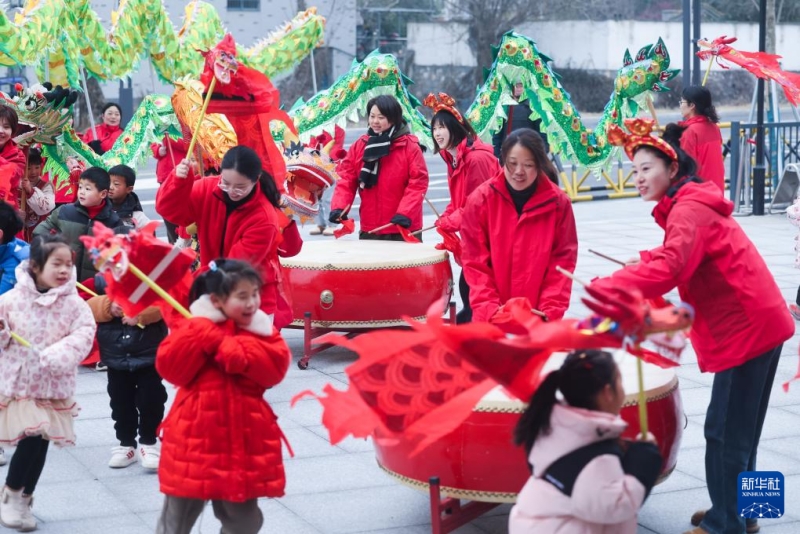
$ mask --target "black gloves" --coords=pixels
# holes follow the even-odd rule
[[[648,496],[660,473],[662,464],[662,458],[658,447],[651,443],[638,441],[630,443],[621,463],[624,472],[633,476],[639,480],[644,486],[646,490],[645,498]]]
[[[101,141],[99,140],[94,140],[87,143],[90,148],[99,155],[103,155],[104,151],[101,146]]]
[[[344,221],[347,217],[343,215],[344,210],[342,209],[331,210],[328,221],[335,224],[340,224],[343,219]]]
[[[397,214],[389,221],[393,224],[395,224],[407,229],[411,226],[411,220],[403,214]]]

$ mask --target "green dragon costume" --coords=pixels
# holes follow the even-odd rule
[[[660,38],[655,44],[643,47],[633,59],[627,50],[622,67],[616,76],[614,90],[595,131],[586,128],[566,91],[561,85],[556,74],[548,65],[550,59],[539,51],[533,40],[509,31],[504,35],[486,80],[465,115],[481,138],[488,142],[506,118],[504,105],[513,104],[512,87],[517,82],[522,82],[532,111],[531,119],[542,119],[542,131],[546,132],[552,150],[574,163],[597,171],[605,167],[617,149],[607,143],[606,130],[611,123],[622,124],[623,120],[636,115],[650,92],[668,91],[664,83],[678,74],[679,70],[669,69],[670,59],[666,46]],[[399,100],[413,133],[429,148],[433,147],[429,124],[416,109],[421,103],[407,89],[413,82],[402,74],[394,57],[375,51],[359,63],[355,62],[349,72],[337,80],[332,87],[319,93],[307,102],[298,101],[290,112],[303,141],[323,131],[333,131],[335,124],[343,128],[348,120],[354,121],[364,114],[367,100],[380,94],[390,94]],[[277,140],[282,137],[283,131],[279,128],[273,132]]]
[[[138,66],[142,56],[148,55],[160,79],[170,83],[184,76],[199,77],[204,59],[195,51],[209,49],[222,38],[225,32],[215,8],[206,2],[193,0],[186,6],[184,24],[180,30],[175,30],[160,0],[121,0],[118,9],[111,14],[111,31],[105,32],[98,16],[91,8],[89,0],[27,0],[23,9],[12,20],[0,9],[0,66],[36,65],[39,79],[48,79],[55,85],[77,88],[80,84],[80,67],[84,66],[90,75],[104,81],[119,79],[130,75]],[[289,70],[323,41],[324,19],[313,8],[299,14],[271,35],[248,49],[239,48],[238,55],[242,63],[270,76]]]

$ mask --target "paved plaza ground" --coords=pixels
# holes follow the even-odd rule
[[[320,534],[371,533],[422,534],[431,531],[427,495],[404,486],[387,476],[376,464],[371,442],[351,439],[332,447],[321,423],[321,410],[317,401],[307,400],[290,409],[289,400],[305,388],[319,392],[327,382],[345,388],[345,368],[356,356],[342,350],[331,350],[313,359],[309,370],[301,371],[293,363],[284,382],[266,393],[297,456],[286,459],[287,487],[285,498],[260,502],[266,520],[262,532],[288,534]],[[77,398],[83,409],[75,424],[78,441],[77,447],[51,450],[35,499],[34,511],[42,532],[50,534],[144,534],[153,532],[162,501],[156,475],[144,471],[138,464],[118,471],[106,467],[111,446],[116,445],[106,390],[106,375],[89,369],[80,371]],[[639,515],[640,533],[675,534],[690,528],[688,520],[692,512],[709,504],[705,487],[703,423],[713,376],[699,373],[694,357],[689,349],[678,372],[683,405],[688,419],[675,471],[667,481],[655,489]],[[785,475],[787,514],[780,520],[763,520],[762,533],[800,533],[800,383],[795,384],[787,395],[779,386],[793,375],[798,365],[798,336],[785,345],[759,451],[759,469],[780,471]],[[634,199],[575,204],[574,208],[578,224],[580,254],[576,275],[585,279],[613,272],[614,265],[589,254],[589,247],[624,260],[640,250],[660,243],[661,233],[648,214],[653,205]],[[795,298],[800,272],[793,268],[795,230],[782,215],[742,218],[738,220],[763,255],[789,303]],[[502,506],[457,531],[461,534],[505,533],[509,506]],[[219,532],[219,525],[208,506],[194,532]],[[285,334],[297,362],[302,352],[302,332],[288,329]],[[575,287],[569,315],[581,316],[586,313],[579,300],[583,291]],[[303,231],[310,247],[317,238],[307,237],[310,224]],[[428,232],[425,240],[434,241],[434,233]]]

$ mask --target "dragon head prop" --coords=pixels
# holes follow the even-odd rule
[[[237,55],[235,42],[231,34],[227,33],[221,41],[211,50],[201,52],[205,59],[203,72],[201,80],[205,87],[208,87],[212,75],[222,84],[227,85],[231,83],[238,70],[239,66],[236,56]]]
[[[0,93],[0,105],[4,105],[14,108],[19,118],[18,134],[13,140],[20,146],[28,146],[38,143],[48,145],[54,145],[56,140],[72,117],[70,109],[78,97],[78,92],[57,86],[53,88],[52,84],[46,83],[42,85],[38,84],[25,88],[19,84],[15,87],[19,93],[12,98]]]
[[[318,150],[293,143],[285,152],[287,171],[285,200],[291,210],[301,216],[310,217],[316,216],[319,211],[319,200],[326,189],[333,186],[338,177],[336,170],[336,165],[329,156],[330,145]]]

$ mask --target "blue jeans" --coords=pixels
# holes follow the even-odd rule
[[[737,503],[739,472],[756,470],[757,449],[779,360],[782,344],[775,348],[738,366],[715,375],[705,423],[706,453],[706,480],[712,505],[706,514],[700,526],[711,534],[743,534],[745,530],[745,520],[739,516]]]

